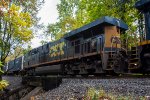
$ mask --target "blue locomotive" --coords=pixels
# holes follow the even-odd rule
[[[118,19],[106,16],[103,17],[84,26],[80,28],[74,30],[68,33],[62,38],[56,41],[48,43],[44,45],[37,48],[33,49],[23,56],[16,59],[7,63],[5,67],[5,70],[11,73],[15,73],[24,72],[29,75],[54,75],[58,74],[65,75],[90,75],[113,74],[117,74],[130,72],[149,73],[150,69],[150,9],[150,0],[142,0],[137,2],[135,6],[140,11],[144,14],[145,18],[146,36],[144,40],[140,42],[138,46],[132,47],[130,55],[128,53],[122,46],[122,42],[119,35],[126,33],[125,32],[128,28],[127,24],[122,21]]]

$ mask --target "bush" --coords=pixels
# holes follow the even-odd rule
[[[141,97],[127,96],[122,96],[118,94],[119,95],[115,95],[108,93],[110,94],[107,93],[102,89],[97,90],[93,88],[89,88],[87,91],[87,92],[83,100],[149,100],[150,97],[140,96]]]
[[[1,78],[3,73],[4,73],[2,70],[3,65],[2,64],[0,61],[0,91],[7,87],[9,85],[7,81],[6,80],[2,80],[2,78]]]

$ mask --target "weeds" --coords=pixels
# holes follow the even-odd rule
[[[83,100],[150,100],[150,97],[146,96],[148,97],[144,96],[146,97],[142,96],[140,97],[128,96],[122,96],[118,94],[119,95],[114,95],[110,93],[107,93],[102,89],[97,90],[93,88],[89,88],[87,92],[85,98],[84,96]]]

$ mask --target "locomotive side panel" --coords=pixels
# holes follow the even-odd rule
[[[38,52],[37,48],[35,48],[31,50],[28,57],[28,63],[29,61],[28,65],[29,67],[33,66],[36,62],[36,56]]]
[[[25,54],[24,57],[23,66],[24,68],[28,68],[29,64],[29,52]]]
[[[8,61],[8,65],[7,72],[10,73],[17,72],[21,70],[22,68],[22,57],[18,57],[20,58],[16,58],[16,59],[9,62]]]
[[[43,52],[42,57],[43,55],[42,60],[43,60],[42,63],[50,61],[49,60],[49,46],[50,46],[48,42],[47,44],[43,45]]]
[[[14,67],[15,61],[13,60],[9,62],[8,65],[8,72],[12,72],[15,66]]]
[[[6,62],[2,68],[3,71],[6,72],[7,72],[8,68],[8,61],[7,64]]]
[[[67,58],[67,54],[65,53],[67,53],[66,48],[66,44],[64,39],[63,38],[59,40],[52,43],[49,49],[49,59],[50,63],[52,61],[58,61],[58,62],[62,59],[63,59]]]
[[[20,58],[15,59],[15,69],[13,70],[17,71],[20,71],[22,68],[22,57],[18,57]]]
[[[67,48],[67,42],[64,38],[60,40],[60,44],[59,49],[60,47],[60,57],[62,61],[63,59],[66,60],[67,58],[67,51],[68,53]]]
[[[49,50],[49,58],[50,56],[49,60],[52,61],[56,60],[60,60],[60,52],[59,47],[60,41],[59,40],[57,41],[52,42],[50,47]]]
[[[44,54],[43,46],[42,46],[38,48],[39,52],[39,63],[43,63],[44,61],[44,57],[45,59]]]

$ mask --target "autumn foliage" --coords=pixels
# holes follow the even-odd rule
[[[27,12],[21,10],[23,9],[19,6],[17,6],[8,0],[2,0],[2,2],[0,4],[0,52],[0,61],[4,62],[5,58],[8,56],[11,51],[12,48],[16,48],[16,47],[25,43],[29,41],[33,38],[33,33],[31,29],[31,28],[33,25],[33,21],[31,15]]]
[[[2,90],[9,85],[7,81],[5,80],[0,80],[0,92]],[[0,75],[2,75],[3,74],[2,67],[3,66],[1,62],[0,63]]]

